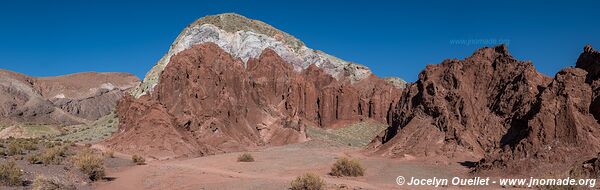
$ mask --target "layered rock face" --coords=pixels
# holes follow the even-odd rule
[[[596,156],[600,149],[600,125],[595,117],[595,110],[600,109],[593,103],[598,92],[594,92],[598,83],[598,65],[600,61],[600,54],[587,45],[579,57],[575,68],[566,68],[557,73],[553,80],[539,96],[533,108],[525,118],[527,122],[519,126],[514,126],[510,131],[517,135],[512,135],[506,138],[506,142],[502,149],[492,152],[480,161],[478,169],[482,170],[500,168],[519,173],[534,171],[567,171],[573,164]]]
[[[121,131],[106,143],[113,148],[161,158],[186,155],[193,156],[243,150],[264,145],[279,145],[307,140],[303,130],[308,126],[333,127],[366,119],[372,119],[382,122],[387,120],[390,103],[396,99],[400,89],[373,75],[353,84],[339,81],[315,65],[298,72],[272,49],[265,49],[257,59],[251,58],[245,63],[240,59],[236,58],[213,43],[204,43],[183,51],[172,57],[169,63],[161,73],[160,81],[153,91],[139,98],[127,97],[117,105]]]
[[[373,75],[367,67],[346,61],[307,47],[298,39],[263,22],[246,18],[240,15],[229,13],[203,17],[186,27],[177,38],[165,56],[149,71],[144,80],[133,92],[131,97],[126,98],[117,105],[121,131],[106,144],[118,150],[132,151],[156,157],[194,156],[249,149],[266,145],[278,145],[303,141],[307,138],[303,131],[306,126],[323,127],[340,127],[366,119],[387,123],[391,108],[406,82],[397,78],[381,79]]]
[[[437,65],[430,65],[421,73],[418,81],[407,88],[392,114],[392,126],[370,144],[370,149],[377,153],[395,157],[410,155],[424,156],[437,155],[454,156],[467,154],[476,158],[484,158],[478,163],[477,171],[500,169],[506,173],[523,173],[557,171],[566,171],[568,167],[584,158],[588,159],[600,150],[600,126],[594,116],[594,106],[596,70],[599,59],[597,52],[587,46],[576,64],[578,68],[568,68],[561,71],[552,79],[541,75],[534,69],[531,63],[516,61],[507,51],[505,45],[492,48],[483,48],[464,60],[447,60]]]
[[[0,106],[0,122],[6,125],[10,125],[22,123],[33,124],[55,124],[70,125],[83,123],[97,119],[112,112],[118,100],[125,94],[127,90],[139,84],[139,79],[131,74],[119,73],[83,73],[54,77],[43,77],[39,78],[31,77],[25,75],[4,70],[0,70]]]
[[[276,52],[283,60],[292,65],[294,70],[299,71],[306,69],[311,65],[315,65],[336,79],[345,81],[354,82],[362,80],[369,77],[372,73],[367,67],[354,63],[348,62],[327,54],[323,52],[306,47],[303,42],[288,34],[258,20],[253,20],[237,14],[231,13],[213,15],[204,17],[199,19],[185,28],[176,39],[167,53],[148,73],[140,86],[135,89],[134,96],[138,97],[154,89],[154,86],[158,84],[160,75],[169,62],[172,56],[195,45],[209,42],[214,43],[233,56],[242,60],[246,66],[249,59],[256,58],[267,48]],[[403,81],[400,79],[396,78],[395,80]]]
[[[377,149],[379,153],[394,156],[401,156],[408,154],[421,156],[459,152],[468,152],[481,156],[491,148],[499,146],[502,137],[510,127],[512,118],[527,112],[529,105],[549,79],[537,73],[531,63],[517,61],[508,52],[505,45],[493,48],[483,48],[464,60],[446,60],[440,64],[434,65],[428,65],[424,71],[420,73],[419,80],[408,86],[402,95],[401,101],[396,105],[392,114],[391,127],[371,143],[371,148]]]

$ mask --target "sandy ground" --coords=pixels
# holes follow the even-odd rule
[[[150,161],[147,165],[137,166],[131,166],[109,170],[107,175],[114,177],[114,181],[97,183],[94,188],[103,190],[124,189],[216,189],[233,189],[280,190],[289,188],[289,184],[295,177],[307,172],[312,172],[321,176],[327,183],[329,189],[361,189],[416,189],[413,187],[398,186],[395,180],[398,175],[420,177],[443,177],[466,176],[468,169],[456,162],[448,162],[422,161],[391,159],[365,156],[360,148],[344,146],[326,142],[313,140],[305,143],[274,147],[252,152],[256,162],[237,162],[237,157],[242,153],[231,153],[195,158],[158,161]],[[328,175],[331,166],[338,157],[349,156],[360,160],[366,169],[366,175],[362,177],[335,177]],[[466,187],[423,187],[418,189],[463,189]]]

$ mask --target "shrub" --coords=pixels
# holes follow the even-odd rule
[[[364,169],[361,165],[358,160],[354,160],[354,159],[351,160],[345,157],[344,158],[338,159],[331,169],[331,173],[330,174],[334,176],[352,176],[354,177],[359,176],[363,176],[364,174]]]
[[[10,156],[26,154],[25,153],[26,150],[37,150],[37,140],[33,139],[17,139],[11,138],[7,141],[9,141],[6,154]]]
[[[67,148],[64,146],[55,146],[57,147],[50,148],[41,153],[39,153],[28,158],[28,161],[32,164],[42,164],[46,165],[53,164],[61,164],[62,161],[65,156],[66,158],[66,152]]]
[[[69,140],[65,140],[67,141],[64,141],[64,146],[68,147],[71,146],[75,146],[75,143]]]
[[[20,143],[18,141],[14,140],[12,141],[10,141],[7,148],[7,155],[11,156],[24,154],[24,150]]]
[[[41,176],[36,176],[36,177],[32,185],[32,189],[35,190],[74,190],[76,189],[74,185],[68,185],[60,181],[59,179],[55,178],[49,178],[39,175]]]
[[[243,153],[245,154],[240,155],[237,160],[239,162],[253,162],[255,161],[252,155],[248,153]]]
[[[52,148],[56,146],[54,142],[49,141],[47,142],[43,145],[47,148]]]
[[[61,146],[62,144],[61,142],[55,141],[57,142],[49,141],[45,143],[45,147],[48,148],[52,148],[57,146]]]
[[[105,176],[103,159],[97,156],[90,150],[85,150],[74,156],[73,161],[75,166],[81,171],[85,174],[88,175],[89,179],[94,181],[102,178]]]
[[[141,156],[137,155],[133,155],[132,157],[132,161],[137,165],[144,165],[145,163],[145,159]]]
[[[37,150],[38,147],[37,146],[38,141],[34,139],[22,139],[24,140],[20,140],[19,143],[23,149],[28,150]]]
[[[14,161],[9,161],[11,162],[7,162],[0,164],[0,181],[3,185],[14,186],[22,185],[21,175],[22,176],[23,175],[21,170]]]
[[[291,184],[291,190],[319,190],[324,189],[325,185],[324,181],[318,176],[315,174],[310,173],[306,173],[305,175],[299,176],[292,181]]]
[[[106,150],[104,153],[105,157],[112,158],[116,157],[114,155],[114,151],[112,150]]]

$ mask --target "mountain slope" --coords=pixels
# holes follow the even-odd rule
[[[203,43],[184,50],[171,58],[170,62],[160,75],[160,81],[153,91],[138,98],[127,97],[119,103],[117,112],[120,120],[120,132],[116,134],[107,142],[108,146],[121,151],[134,152],[159,158],[183,156],[197,156],[257,148],[267,145],[279,145],[307,141],[305,130],[307,126],[328,127],[339,127],[366,119],[371,119],[381,122],[386,122],[390,103],[396,100],[400,89],[373,75],[363,80],[353,83],[339,81],[313,64],[299,73],[272,49],[265,49],[257,59],[251,58],[246,63],[228,53],[213,43]]]
[[[45,124],[68,125],[79,124],[97,119],[112,112],[118,99],[129,89],[135,86],[139,83],[139,79],[131,74],[119,73],[83,73],[54,77],[44,77],[36,78],[5,70],[0,70],[0,108],[0,121],[3,125],[28,124]]]
[[[523,173],[535,171],[539,172],[552,171],[568,171],[572,165],[597,156],[600,151],[600,125],[595,117],[599,107],[593,103],[598,95],[597,89],[600,82],[598,78],[600,63],[600,53],[587,45],[580,55],[575,68],[566,68],[558,72],[552,81],[539,96],[529,114],[524,117],[522,125],[514,125],[504,139],[504,143],[500,150],[492,152],[479,162],[478,170],[501,169]]]
[[[304,141],[308,139],[304,129],[308,127],[337,128],[366,120],[387,124],[391,104],[396,101],[405,82],[396,78],[382,79],[372,74],[366,67],[345,61],[307,47],[298,39],[265,23],[235,14],[221,14],[201,18],[184,29],[165,56],[155,65],[132,95],[119,103],[118,110],[121,131],[106,143],[112,148],[161,158],[191,155],[195,156],[258,148],[268,145],[279,145]],[[161,135],[165,138],[155,139]]]
[[[448,60],[436,65],[428,65],[419,76],[419,80],[407,87],[392,113],[391,126],[370,143],[369,147],[374,153],[395,157],[401,157],[409,155],[422,157],[440,155],[450,157],[480,158],[476,168],[480,172],[499,170],[503,173],[516,173],[525,174],[569,171],[569,166],[595,155],[600,149],[600,126],[594,116],[599,108],[595,103],[598,87],[598,63],[600,59],[597,52],[587,45],[576,64],[576,68],[568,68],[561,70],[553,79],[538,73],[530,62],[517,61],[509,54],[505,45],[492,48],[483,48],[478,50],[471,56],[463,60]]]
[[[175,40],[166,55],[162,57],[159,61],[148,73],[141,84],[133,93],[136,98],[154,89],[154,86],[158,84],[160,75],[169,62],[172,56],[194,45],[209,42],[215,43],[222,49],[233,56],[242,59],[245,65],[250,58],[256,58],[267,48],[274,50],[285,61],[293,65],[294,70],[300,71],[313,64],[320,68],[333,77],[339,80],[347,80],[353,82],[359,81],[368,77],[372,74],[368,68],[362,65],[345,61],[320,51],[311,49],[305,46],[304,43],[294,37],[263,22],[257,20],[253,20],[237,14],[231,13],[222,14],[203,17],[186,27]]]

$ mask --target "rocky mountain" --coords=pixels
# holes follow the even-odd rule
[[[598,70],[599,54],[589,46],[585,47],[574,68],[566,68],[557,73],[553,79],[538,73],[530,62],[517,61],[509,54],[505,45],[492,48],[483,48],[478,50],[471,56],[463,60],[446,60],[440,64],[430,65],[419,75],[419,80],[406,88],[391,114],[391,127],[372,141],[368,148],[375,153],[393,157],[441,155],[451,157],[467,155],[476,158],[481,158],[476,167],[481,172],[497,170],[505,174],[546,173],[550,171],[568,171],[570,166],[596,155],[600,149],[600,127],[597,118]]]
[[[203,155],[256,148],[266,145],[277,145],[306,141],[304,129],[309,126],[331,128],[340,127],[363,120],[373,120],[383,123],[387,122],[391,105],[397,100],[403,81],[397,79],[385,80],[373,75],[366,67],[338,59],[325,53],[307,48],[301,41],[260,21],[252,20],[236,14],[222,14],[202,18],[191,24],[179,35],[169,51],[153,68],[131,97],[124,98],[118,105],[120,132],[114,135],[106,144],[116,150],[134,152],[159,158],[187,155]]]
[[[154,86],[158,84],[161,73],[170,62],[171,57],[182,51],[190,48],[194,45],[210,42],[217,44],[219,47],[234,57],[243,60],[245,67],[249,59],[258,57],[266,48],[273,50],[284,60],[292,65],[295,71],[300,71],[305,69],[314,64],[336,79],[353,82],[359,81],[368,77],[373,73],[365,66],[350,62],[345,61],[320,51],[309,48],[300,40],[261,21],[250,19],[234,13],[226,13],[224,14],[212,15],[200,18],[185,28],[179,35],[168,51],[148,73],[140,86],[136,88],[134,95],[138,97],[154,89]],[[405,84],[405,82],[398,78],[393,79]]]
[[[139,84],[139,79],[131,74],[119,73],[83,73],[54,77],[32,77],[17,73],[5,70],[0,70],[0,123],[3,125],[28,124],[45,124],[68,125],[79,124],[95,120],[113,111],[117,101],[125,94],[127,90]]]

